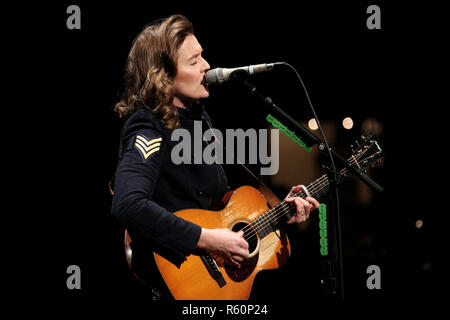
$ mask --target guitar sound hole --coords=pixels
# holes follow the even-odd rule
[[[233,225],[231,229],[236,232],[243,230],[244,232],[244,239],[248,242],[249,246],[249,257],[240,262],[241,267],[237,268],[226,264],[225,266],[225,270],[230,279],[236,282],[240,282],[246,280],[252,273],[254,271],[259,259],[259,249],[260,247],[259,242],[260,242],[256,232],[253,227],[249,222],[245,221],[240,221]]]
[[[244,232],[244,239],[248,242],[249,246],[249,250],[250,256],[258,247],[258,245],[259,239],[255,230],[249,223],[245,222],[238,222],[232,227],[232,231],[237,232],[241,230],[245,231]]]

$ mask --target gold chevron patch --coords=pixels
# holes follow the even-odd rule
[[[146,159],[152,154],[158,151],[162,140],[162,138],[157,138],[149,140],[147,140],[144,136],[140,135],[136,136],[135,146],[140,152],[143,156],[145,160]]]

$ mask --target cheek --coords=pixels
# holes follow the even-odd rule
[[[180,71],[175,78],[175,87],[178,92],[183,93],[188,93],[196,87],[197,79],[196,75],[193,73],[182,71]]]

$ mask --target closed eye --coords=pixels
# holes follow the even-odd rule
[[[198,64],[196,63],[199,61],[197,61],[200,56],[201,58],[202,51],[203,53],[203,48],[200,52],[194,55],[188,59],[188,61],[195,60],[189,64],[192,65]]]

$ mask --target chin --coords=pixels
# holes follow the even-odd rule
[[[210,94],[208,93],[210,92],[204,92],[206,93],[202,93],[199,98],[199,99],[203,99],[208,98]]]

